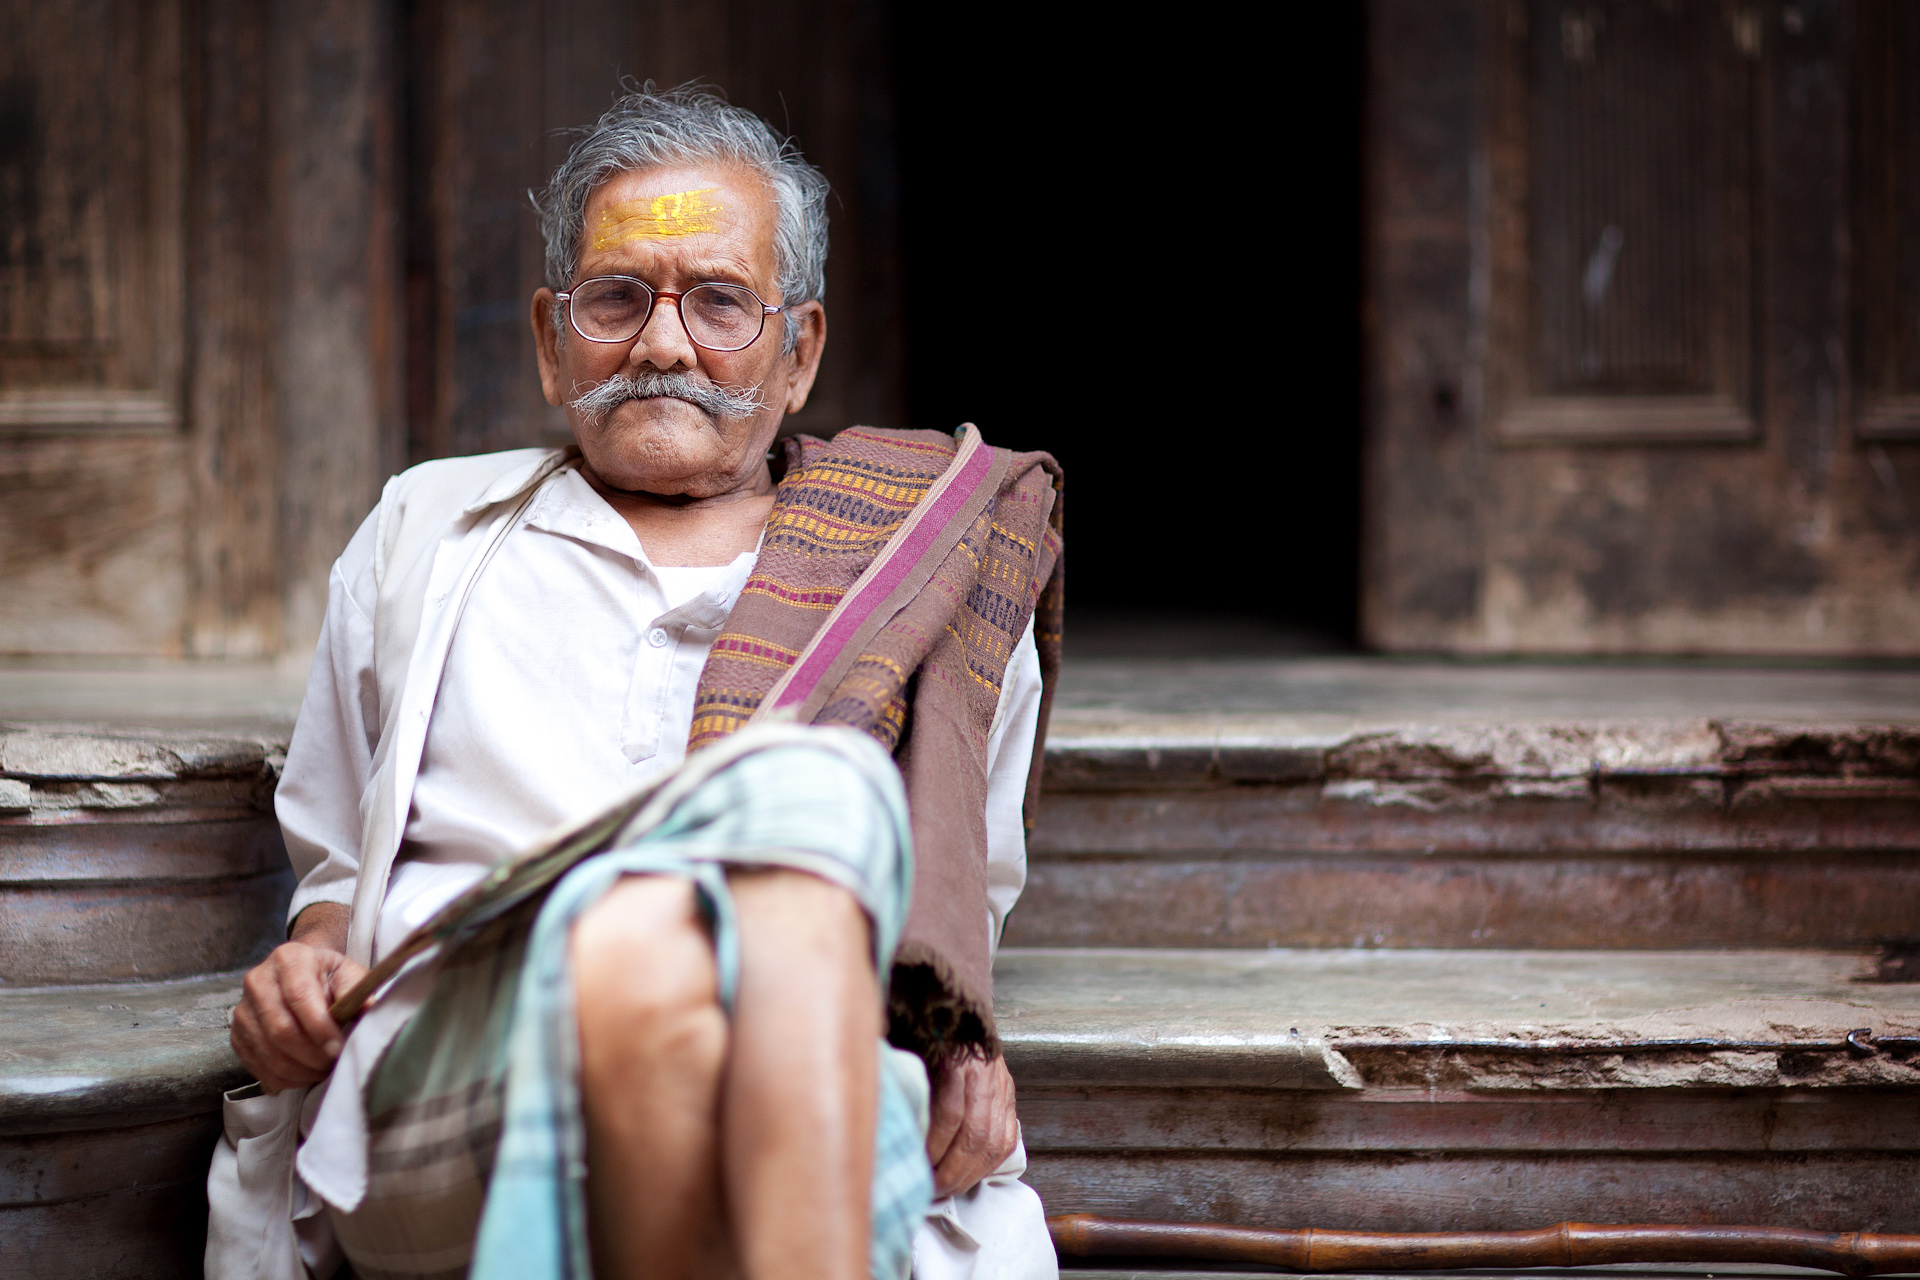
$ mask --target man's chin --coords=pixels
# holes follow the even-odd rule
[[[713,482],[712,472],[726,469],[727,434],[722,423],[690,403],[670,396],[625,401],[597,424],[575,423],[575,436],[590,466],[603,481],[617,489],[677,495],[703,489]]]
[[[719,424],[716,417],[689,401],[669,395],[627,399],[601,419],[600,430],[609,433],[653,429],[686,430],[715,430]]]

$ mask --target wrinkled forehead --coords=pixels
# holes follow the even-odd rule
[[[581,249],[583,255],[614,253],[650,245],[700,247],[704,242],[731,241],[736,250],[771,253],[774,221],[771,193],[763,179],[743,166],[712,162],[655,167],[615,173],[593,191],[585,210]]]
[[[670,239],[716,231],[726,210],[719,198],[719,187],[710,187],[691,191],[677,191],[613,202],[604,206],[588,228],[590,247],[597,251],[608,250],[632,241]]]

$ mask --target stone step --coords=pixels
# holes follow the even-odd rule
[[[1723,1222],[1902,1231],[1920,1224],[1912,1192],[1920,1171],[1920,984],[1862,984],[1862,957],[1825,953],[1051,951],[1005,949],[997,967],[1001,1028],[1019,1085],[1033,1180],[1053,1212],[1275,1226],[1322,1225],[1389,1230],[1511,1229],[1561,1220]],[[31,1259],[60,1259],[21,1274],[169,1275],[153,1251],[190,1260],[201,1224],[200,1181],[217,1128],[218,1094],[244,1077],[225,1045],[225,1011],[238,997],[237,973],[187,981],[0,990],[0,1272]]]
[[[1442,665],[1355,660],[1085,663],[1066,667],[1049,741],[1045,794],[1031,843],[1029,886],[1008,924],[1007,942],[1021,946],[1858,947],[1920,932],[1920,672]]]
[[[240,973],[175,981],[0,989],[0,1211],[0,1275],[141,1280],[199,1276],[206,1221],[205,1181],[208,1162],[219,1133],[221,1093],[249,1079],[227,1045],[228,1010],[239,1000]]]
[[[286,743],[282,730],[132,729],[13,723],[0,725],[0,986],[163,979],[233,969],[257,960],[281,938],[293,878],[271,804]]]
[[[1864,944],[1914,935],[1920,896],[1920,673],[1600,668],[1321,662],[1069,665],[1057,712],[1029,891],[1011,922],[999,973],[1009,1056],[1020,1079],[1035,1180],[1056,1212],[1402,1230],[1531,1226],[1563,1219],[1731,1222],[1914,1231],[1920,1133],[1911,1046],[1845,1040],[1859,1026],[1892,1041],[1920,1025],[1916,987],[1854,981],[1913,972],[1896,953],[1876,967]],[[298,691],[275,672],[49,673],[1,668],[0,839],[0,1274],[193,1275],[220,1089],[240,1079],[223,1029],[238,977],[142,981],[240,967],[278,939],[288,879],[269,807]],[[1375,950],[1074,951],[1020,943],[1195,947],[1358,942]],[[1757,942],[1823,950],[1665,953],[1511,948],[1723,947]]]
[[[1920,983],[1872,984],[1858,954],[1779,951],[1722,952],[1135,950],[1006,948],[995,965],[1000,1028],[1018,1084],[1033,1181],[1052,1212],[1277,1227],[1322,1226],[1395,1231],[1517,1229],[1561,1221],[1723,1223],[1913,1232],[1920,1220]]]
[[[1030,946],[1855,947],[1914,938],[1920,918],[1920,672],[1442,664],[1320,659],[1277,662],[1079,662],[1065,669],[1048,755],[1046,793],[1032,841],[1029,887],[1008,925],[1008,942]],[[269,805],[292,714],[292,685],[256,671],[1,671],[0,780],[0,983],[156,978],[242,965],[271,942],[288,885]]]

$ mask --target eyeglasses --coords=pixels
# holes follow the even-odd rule
[[[567,304],[570,326],[585,340],[603,343],[630,342],[644,329],[658,300],[673,299],[688,335],[695,345],[714,352],[736,352],[750,346],[761,335],[767,317],[781,314],[786,308],[766,305],[751,289],[737,285],[706,283],[681,292],[655,290],[637,278],[616,275],[591,278],[556,296]]]

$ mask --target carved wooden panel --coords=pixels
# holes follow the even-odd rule
[[[1555,5],[1510,0],[1374,0],[1370,7],[1366,162],[1367,466],[1363,636],[1381,648],[1486,653],[1920,655],[1920,444],[1896,434],[1920,385],[1914,283],[1920,138],[1912,0],[1687,0]],[[1633,67],[1606,68],[1610,47],[1631,53]]]
[[[1866,440],[1920,439],[1920,163],[1920,60],[1920,6],[1900,0],[1877,0],[1863,5],[1860,14],[1857,125],[1857,212],[1858,368],[1856,434]]]
[[[182,115],[177,6],[127,0],[52,0],[0,6],[0,282],[0,431],[177,426],[181,343]]]
[[[182,432],[185,146],[179,6],[161,0],[16,0],[0,5],[0,651],[167,652],[179,649],[186,593],[187,452]]]
[[[1490,395],[1497,437],[1509,441],[1738,440],[1752,437],[1752,229],[1755,69],[1760,51],[1759,10],[1719,4],[1621,0],[1515,2],[1492,32],[1488,235]]]
[[[310,0],[298,7],[246,0],[0,0],[0,652],[180,654],[258,659],[309,645],[318,629],[328,567],[398,462],[397,217],[393,202],[390,91],[393,8],[383,0]]]
[[[526,191],[541,186],[566,153],[574,129],[592,124],[623,83],[651,79],[661,88],[701,79],[792,135],[833,185],[827,298],[831,338],[807,408],[788,422],[792,429],[830,432],[859,421],[901,426],[904,415],[904,356],[884,7],[873,0],[809,0],[802,2],[659,0],[615,6],[584,0],[420,0],[409,19],[408,444],[414,459],[568,440],[566,418],[541,397],[529,328],[530,296],[542,282],[541,246]]]

